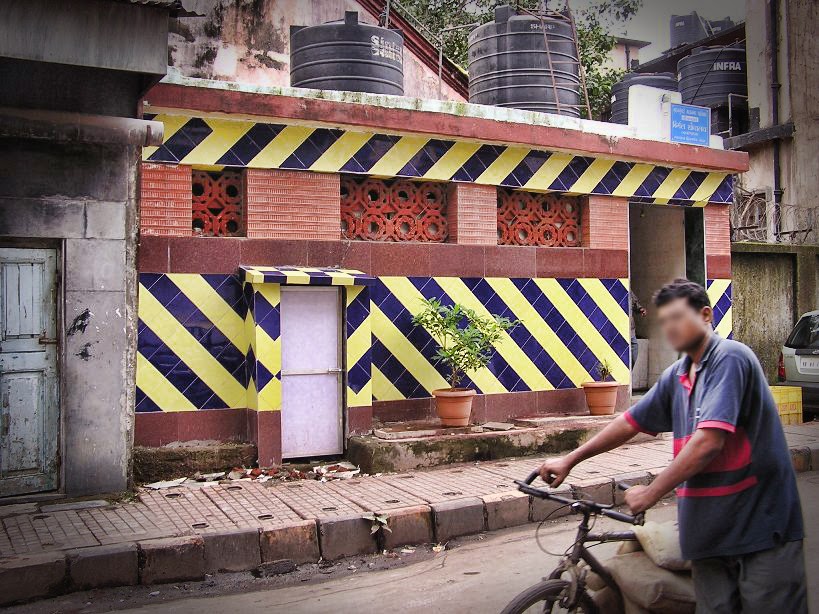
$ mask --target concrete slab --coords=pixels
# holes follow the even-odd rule
[[[421,437],[426,437],[441,436],[482,432],[482,427],[474,425],[462,427],[442,427],[439,421],[431,421],[411,422],[401,423],[389,423],[377,428],[373,429],[373,436],[380,439],[391,440],[411,439]]]
[[[8,605],[16,602],[45,597],[60,592],[65,581],[66,569],[65,555],[61,552],[53,552],[26,556],[0,561],[0,605]]]
[[[387,512],[387,525],[392,531],[381,531],[381,548],[389,549],[405,545],[418,545],[432,542],[434,538],[432,512],[429,506],[425,505],[399,509]]]
[[[201,536],[185,536],[150,540],[139,542],[140,560],[139,578],[141,584],[147,585],[170,582],[202,579],[205,573],[204,543]]]
[[[466,498],[432,504],[434,527],[435,542],[444,543],[455,537],[478,533],[485,530],[485,517],[483,501],[478,498]]]
[[[205,566],[205,573],[246,571],[258,567],[261,563],[260,530],[256,528],[236,528],[236,529],[220,532],[208,532],[203,535]]]
[[[482,497],[485,510],[487,530],[491,531],[529,523],[530,507],[529,496],[519,492],[507,492],[488,495]]]
[[[110,505],[106,500],[86,500],[84,501],[80,501],[65,503],[42,505],[40,507],[40,512],[47,513],[62,511],[89,509],[103,507]]]
[[[271,528],[262,528],[260,535],[260,549],[261,559],[263,563],[285,559],[289,559],[298,564],[319,561],[320,553],[316,522],[312,520],[297,520]]]
[[[377,552],[378,545],[376,537],[372,532],[373,523],[362,514],[356,514],[344,517],[325,518],[318,521],[319,537],[322,558],[329,560],[334,560],[348,556],[352,556]]]
[[[601,429],[604,423],[579,419],[553,428],[524,428],[502,432],[489,432],[434,436],[395,440],[387,440],[363,436],[351,437],[348,441],[347,458],[360,467],[362,471],[368,474],[406,471],[453,463],[483,461],[538,454],[555,454],[575,448],[590,435]]]
[[[73,590],[85,590],[104,587],[125,586],[137,585],[139,578],[138,547],[133,543],[118,544],[71,550],[66,553],[68,564],[70,585]]]
[[[546,499],[531,497],[529,514],[531,522],[541,522],[547,519],[554,519],[571,514],[571,509],[566,505]],[[570,487],[563,485],[553,491],[556,496],[572,499],[572,492]]]
[[[569,480],[574,498],[589,500],[603,504],[612,504],[614,501],[614,480],[611,478],[602,477],[598,478],[575,480]]]

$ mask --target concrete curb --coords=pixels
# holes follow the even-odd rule
[[[566,506],[530,497],[511,489],[504,492],[384,511],[392,533],[382,531],[375,535],[370,532],[372,524],[363,514],[292,522],[272,529],[245,528],[194,535],[161,538],[0,559],[0,606],[92,588],[140,584],[146,585],[165,582],[201,580],[205,574],[221,571],[249,571],[271,563],[281,564],[283,570],[292,569],[296,564],[376,552],[380,549],[435,542],[443,543],[457,537],[561,517],[571,513]],[[654,470],[625,473],[614,478],[604,477],[573,481],[560,489],[559,494],[591,499],[600,503],[621,504],[624,496],[614,485],[620,481],[632,484],[648,484],[657,475]],[[798,472],[819,470],[819,444],[790,448],[794,469]]]

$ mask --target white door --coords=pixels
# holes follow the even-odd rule
[[[57,488],[59,413],[57,369],[56,282],[56,251],[51,249],[32,249],[0,248],[0,496],[4,496],[50,490]]]
[[[340,294],[337,288],[294,288],[282,287],[281,296],[282,409],[281,421],[283,458],[290,458],[342,454],[343,448],[341,379],[342,372],[340,334],[341,317]]]

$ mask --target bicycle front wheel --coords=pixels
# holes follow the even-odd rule
[[[598,610],[588,593],[584,591],[579,595],[578,603],[575,608],[568,610],[562,607],[559,602],[563,598],[565,590],[569,585],[568,581],[557,579],[544,581],[527,589],[514,598],[500,614],[542,614],[556,614],[564,612],[583,614],[598,614]]]

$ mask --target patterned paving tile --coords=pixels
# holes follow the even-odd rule
[[[201,489],[197,490],[181,487],[164,490],[142,492],[139,497],[157,520],[168,522],[175,527],[179,534],[186,534],[221,531],[234,528],[236,525],[226,513],[210,498],[205,493],[210,489]]]
[[[272,489],[261,484],[255,484],[251,482],[243,482],[235,484],[222,485],[204,490],[208,498],[236,525],[246,527],[259,527],[267,529],[280,527],[303,520],[300,516],[272,493]]]
[[[427,501],[394,486],[382,479],[372,477],[332,482],[328,483],[329,488],[368,511],[377,512],[423,504]]]
[[[299,481],[275,486],[270,489],[270,493],[279,499],[286,505],[297,513],[301,518],[310,519],[346,516],[364,513],[364,508],[345,498],[337,491],[331,488],[328,483],[323,483],[311,481]]]
[[[478,468],[465,466],[449,469],[408,473],[391,476],[385,476],[380,479],[429,503],[433,503],[515,490],[514,484],[508,479],[501,475]]]

